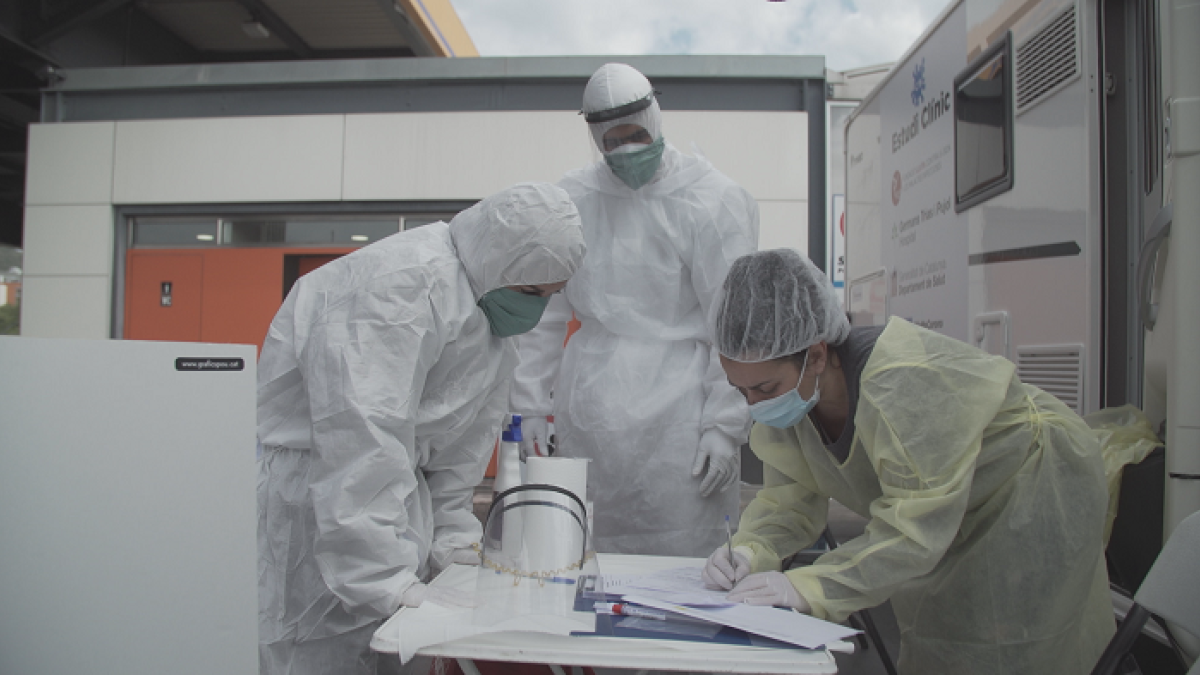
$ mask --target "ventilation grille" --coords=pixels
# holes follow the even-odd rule
[[[1016,113],[1020,114],[1045,99],[1080,75],[1077,12],[1075,5],[1071,5],[1064,11],[1026,39],[1015,51],[1016,98]]]
[[[1017,371],[1019,379],[1024,383],[1035,386],[1056,397],[1078,414],[1082,414],[1083,406],[1083,344],[1064,345],[1034,346],[1017,347]]]

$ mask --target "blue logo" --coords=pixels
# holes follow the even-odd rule
[[[926,87],[925,76],[925,62],[924,58],[919,63],[914,66],[913,73],[913,89],[911,93],[911,97],[914,107],[920,106],[924,99],[924,91]]]

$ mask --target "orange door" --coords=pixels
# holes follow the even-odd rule
[[[128,259],[125,317],[125,335],[126,339],[177,341],[201,341],[203,285],[203,257],[199,254],[178,254],[149,256],[130,255]]]

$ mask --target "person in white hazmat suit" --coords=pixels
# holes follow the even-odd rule
[[[747,398],[754,421],[750,447],[765,463],[765,485],[741,517],[732,558],[725,546],[713,552],[702,574],[709,586],[733,589],[727,599],[753,604],[788,606],[824,619],[842,622],[851,612],[891,601],[902,634],[898,670],[903,674],[1062,675],[1089,673],[1115,629],[1104,556],[1104,529],[1109,496],[1100,436],[1059,400],[1017,379],[1014,363],[895,317],[882,327],[850,328],[825,273],[796,251],[776,250],[746,256],[733,265],[714,316],[714,337],[729,379]],[[864,534],[821,556],[810,566],[781,572],[781,561],[814,542],[824,529],[830,497],[868,519]]]
[[[258,364],[258,428],[261,447],[259,494],[260,673],[369,675],[379,664],[368,643],[379,624],[402,606],[470,604],[471,599],[422,583],[431,573],[455,563],[478,564],[481,526],[472,511],[473,488],[481,481],[507,410],[511,373],[517,362],[515,340],[505,339],[535,326],[550,294],[560,290],[581,265],[585,250],[577,210],[564,191],[551,184],[521,184],[490,197],[450,220],[393,235],[328,264],[299,279],[270,326]]]
[[[649,81],[631,66],[607,63],[593,74],[584,91],[582,112],[604,160],[567,174],[559,183],[578,206],[589,253],[581,270],[538,327],[520,339],[521,360],[513,387],[512,410],[525,414],[523,454],[541,453],[546,446],[546,416],[553,414],[558,456],[588,458],[588,497],[594,504],[594,543],[599,552],[704,556],[725,537],[724,518],[739,510],[740,449],[750,424],[746,405],[725,379],[707,333],[706,315],[733,260],[756,249],[759,211],[753,197],[703,159],[685,155],[663,141],[660,109]],[[563,348],[572,311],[582,325]]]

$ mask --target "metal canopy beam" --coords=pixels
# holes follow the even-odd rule
[[[48,122],[272,115],[503,110],[577,110],[583,86],[594,70],[614,57],[527,57],[518,59],[500,58],[444,59],[405,58],[349,61],[309,61],[67,70],[64,80],[42,90],[42,119]],[[824,60],[819,57],[616,57],[642,71],[664,92],[659,101],[666,110],[803,110],[819,104],[818,91],[805,83],[824,85]]]
[[[313,49],[309,58],[313,60],[347,60],[408,58],[416,55],[407,47],[388,48],[319,49]],[[294,59],[294,52],[284,49],[274,51],[232,52],[203,52],[203,62],[213,64],[239,64],[248,63],[289,61]]]
[[[25,42],[15,35],[11,34],[0,24],[0,47],[18,52],[28,59],[32,59],[42,63],[58,67],[60,64],[54,59]]]
[[[399,0],[376,0],[393,25],[411,47],[416,56],[427,57],[440,56],[427,42],[419,30],[408,16],[403,12]]]
[[[653,81],[658,78],[700,80],[825,80],[825,61],[819,56],[671,56],[484,57],[467,59],[409,58],[269,63],[213,64],[170,66],[69,69],[65,80],[48,88],[45,92],[124,91],[145,91],[157,89],[215,89],[235,87],[343,85],[351,82],[389,84],[404,82],[470,83],[511,80],[586,82],[595,70],[605,63],[616,61],[632,65]]]
[[[237,2],[249,11],[254,19],[259,21],[282,40],[297,56],[307,59],[313,57],[313,50],[286,22],[261,0],[237,0]]]
[[[103,0],[99,2],[90,2],[85,0],[74,4],[71,9],[60,12],[57,19],[42,28],[35,34],[28,37],[29,43],[37,47],[43,46],[83,25],[90,23],[129,4],[133,0]]]

